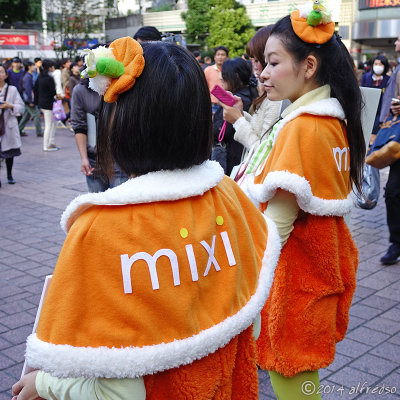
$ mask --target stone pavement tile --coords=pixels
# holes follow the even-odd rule
[[[343,384],[339,384],[330,380],[326,380],[321,382],[320,390],[326,393],[322,394],[322,400],[341,400],[339,399],[348,400],[353,400],[358,396],[355,394],[349,394],[350,388],[345,387]]]
[[[27,301],[30,295],[31,297],[31,293],[24,291],[20,293],[12,296],[7,297],[7,302],[11,302],[16,301],[23,299],[27,299]]]
[[[8,342],[10,341],[5,340],[1,337],[1,333],[0,335],[0,350],[2,350],[10,347],[11,345],[12,347],[12,343]]]
[[[391,387],[392,388],[396,388],[396,394],[399,395],[400,395],[400,374],[395,372],[392,372],[390,375],[382,379],[382,383],[383,383],[387,386]]]
[[[2,288],[2,290],[0,294],[0,298],[5,299],[9,298],[12,296],[17,295],[20,293],[20,289],[15,286],[10,284],[8,281],[4,280],[0,280],[0,285]]]
[[[363,383],[367,381],[368,385],[372,385],[377,382],[379,378],[371,374],[349,367],[346,367],[336,372],[329,377],[329,381],[333,382],[337,384],[342,385],[348,388],[356,387],[359,382]]]
[[[344,367],[344,366],[349,364],[352,360],[352,358],[338,353],[336,353],[335,356],[334,362],[326,368],[331,371],[336,371]]]
[[[390,337],[390,335],[370,329],[364,327],[360,327],[347,334],[348,338],[368,345],[375,346],[383,342]]]
[[[7,400],[10,400],[11,398],[11,391],[10,389],[15,382],[15,379],[4,372],[2,371],[0,371],[0,392],[8,391],[8,396]],[[4,394],[1,395],[4,396]],[[1,396],[0,398],[1,400]]]
[[[42,253],[33,254],[33,255],[26,257],[29,259],[41,263],[47,260],[54,258],[54,255],[46,252],[40,252]]]
[[[329,376],[334,372],[326,368],[323,368],[319,370],[319,377],[321,382],[325,379],[329,378]]]
[[[399,322],[400,320],[400,307],[395,307],[382,314],[381,317],[393,320]]]
[[[22,311],[28,310],[34,307],[32,304],[25,300],[20,300],[11,302],[7,302],[4,304],[0,305],[0,310],[8,314],[20,313]]]
[[[0,253],[0,259],[1,263],[6,265],[10,265],[10,261],[13,262],[14,260],[15,255],[11,252],[10,252],[3,250]],[[21,262],[19,261],[14,261],[17,262]],[[22,261],[24,260],[22,257]]]
[[[275,397],[270,381],[269,375],[267,371],[264,371],[259,369],[258,371],[259,381],[259,398],[260,400],[264,400],[275,399]]]
[[[38,281],[37,283],[28,285],[24,287],[24,291],[25,290],[33,294],[41,294],[43,289],[43,281]]]
[[[13,280],[13,279],[24,275],[23,272],[17,270],[12,268],[13,267],[8,267],[7,270],[1,271],[0,272],[0,279],[5,280]]]
[[[359,282],[360,285],[368,287],[374,289],[379,290],[384,288],[390,285],[394,282],[400,279],[396,274],[392,273],[387,270],[383,271],[380,271],[370,275]]]
[[[19,256],[26,257],[31,256],[36,254],[40,254],[41,252],[40,250],[35,248],[30,247],[26,248],[27,249],[17,251],[16,254],[21,255]]]
[[[395,335],[389,339],[389,342],[400,346],[400,333],[399,333]]]
[[[8,357],[16,362],[24,362],[25,358],[24,356],[25,350],[26,348],[25,343],[19,345],[11,347],[2,351],[2,354]]]
[[[370,351],[370,354],[376,355],[382,358],[384,358],[400,365],[400,346],[387,342],[385,342]]]
[[[12,244],[7,246],[6,249],[11,252],[19,254],[20,252],[24,250],[29,249],[27,246],[19,243],[12,242]]]
[[[39,266],[39,267],[29,270],[29,273],[33,276],[42,278],[42,281],[44,277],[53,273],[54,270],[55,269],[47,266]]]
[[[7,369],[7,373],[12,377],[16,380],[15,381],[14,383],[18,381],[20,379],[22,371],[24,365],[24,361],[20,363],[16,364],[10,368]]]
[[[341,354],[355,358],[360,356],[363,354],[368,352],[371,348],[372,347],[358,342],[356,342],[350,339],[345,338],[343,341],[339,342],[336,346],[336,351]]]
[[[15,364],[15,361],[7,357],[2,354],[0,354],[0,371],[11,366]]]
[[[383,377],[387,375],[398,368],[398,364],[392,362],[388,360],[369,354],[365,354],[351,363],[350,367],[381,377]]]
[[[399,331],[399,323],[379,316],[379,317],[373,319],[366,323],[366,327],[385,333],[392,335]]]
[[[348,332],[349,332],[361,325],[365,323],[366,321],[367,320],[354,316],[350,315],[348,327]]]
[[[15,268],[22,271],[28,271],[33,268],[35,268],[40,266],[42,265],[38,263],[31,260],[26,260],[25,262],[21,263],[17,263],[13,265],[13,268]]]
[[[18,345],[26,342],[27,337],[32,333],[32,325],[27,325],[11,330],[7,330],[7,331],[0,334],[0,337],[5,339],[15,345]]]
[[[365,298],[376,292],[376,290],[365,287],[364,287],[361,285],[357,285],[355,293],[355,295],[364,299]]]
[[[355,304],[357,305],[352,306],[350,310],[350,315],[365,319],[369,319],[373,318],[382,313],[382,311],[374,308],[359,304]]]
[[[387,310],[399,303],[397,301],[375,295],[372,296],[368,297],[361,301],[361,304],[375,308],[382,310]]]
[[[30,275],[27,274],[22,277],[20,277],[13,279],[13,284],[14,284],[22,288],[23,288],[26,286],[34,284],[40,282],[41,280]]]
[[[377,295],[395,300],[400,302],[400,286],[399,282],[396,282],[377,292]]]
[[[20,327],[28,324],[32,324],[34,322],[34,318],[29,314],[25,311],[20,313],[7,316],[0,319],[0,323],[5,326],[9,327],[9,329],[12,329]]]

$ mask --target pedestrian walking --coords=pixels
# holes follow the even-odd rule
[[[35,84],[38,77],[40,73],[40,69],[42,65],[42,61],[41,58],[37,57],[38,58],[34,58],[35,69],[32,74],[33,76],[33,84]]]
[[[21,81],[24,74],[24,70],[22,68],[22,62],[20,58],[16,57],[12,59],[11,69],[10,67],[7,71],[8,78],[10,83],[9,84],[17,88],[17,89],[20,93],[20,81]]]
[[[24,113],[21,120],[19,124],[19,131],[21,136],[24,136],[24,128],[31,118],[33,118],[35,126],[36,134],[38,137],[42,137],[43,135],[41,127],[40,112],[38,108],[34,103],[33,86],[34,88],[33,77],[33,73],[36,67],[33,62],[27,61],[25,69],[25,74],[22,80],[22,97],[25,104],[25,108]]]
[[[14,158],[21,155],[21,141],[19,133],[17,116],[23,112],[24,108],[24,104],[16,87],[9,84],[7,71],[3,65],[0,65],[0,161],[5,160],[7,172],[7,179],[9,184],[16,184],[12,174],[12,170]]]
[[[43,151],[49,152],[50,151],[55,151],[59,150],[55,143],[56,120],[54,122],[52,110],[56,94],[56,89],[55,82],[51,74],[55,70],[55,65],[53,61],[48,59],[43,60],[40,74],[34,86],[34,100],[42,112],[44,116],[45,127],[44,128],[43,147]]]
[[[81,171],[85,176],[89,192],[101,192],[113,187],[115,187],[126,181],[128,178],[116,165],[112,175],[109,177],[102,173],[96,166],[97,121],[101,104],[101,99],[97,92],[89,89],[89,78],[81,79],[79,84],[75,86],[72,99],[71,124],[73,131],[74,129],[76,143],[81,157]]]
[[[397,263],[400,257],[400,159],[390,166],[389,176],[385,188],[385,200],[387,216],[387,223],[390,235],[389,240],[391,244],[386,253],[380,260],[383,265],[391,265]],[[383,122],[390,112],[396,116],[400,115],[400,104],[391,100],[394,98],[400,99],[400,63],[396,68],[391,76],[382,99],[382,105],[380,117],[380,121]],[[395,51],[400,54],[400,34],[395,43]]]
[[[381,55],[374,58],[372,62],[372,71],[364,74],[361,79],[360,86],[381,89],[383,95],[388,84],[389,79],[390,77],[386,74],[389,70],[389,63],[386,57]],[[373,127],[371,134],[371,144],[375,139],[378,132],[380,128],[380,114],[382,106],[382,96],[381,96],[378,107]]]
[[[224,62],[221,73],[222,77],[222,85],[225,90],[232,92],[233,95],[241,99],[241,103],[244,111],[248,111],[253,101],[258,96],[257,87],[249,80],[252,76],[251,68],[246,61],[238,57]],[[234,166],[240,164],[244,146],[234,139],[235,130],[231,123],[225,123],[223,116],[223,107],[219,105],[213,117],[214,145],[222,146],[226,148],[226,168],[225,173],[229,176]],[[221,131],[224,125],[226,127],[222,138]]]
[[[258,400],[258,386],[253,325],[268,295],[268,288],[279,253],[279,239],[276,231],[231,179],[225,177],[219,164],[208,160],[212,145],[211,112],[208,88],[201,68],[189,52],[181,46],[160,42],[139,43],[126,36],[111,43],[109,53],[102,51],[102,60],[114,71],[106,87],[104,76],[91,77],[91,86],[105,97],[99,119],[98,159],[105,171],[112,170],[115,161],[132,178],[118,187],[99,193],[89,193],[74,200],[63,215],[62,226],[69,232],[62,250],[40,315],[37,332],[28,338],[26,355],[28,365],[33,365],[39,370],[25,375],[13,388],[13,394],[20,400],[39,397],[81,399],[159,400],[178,399],[214,400],[219,399]],[[85,301],[81,301],[77,293],[84,293]]]
[[[72,100],[72,97],[73,91],[76,85],[79,84],[80,80],[81,80],[80,73],[80,68],[78,64],[76,63],[72,63],[70,69],[71,74],[68,82],[68,90]]]
[[[262,325],[260,337],[257,342],[259,367],[269,372],[275,395],[281,400],[304,399],[322,399],[318,391],[305,392],[305,381],[315,388],[319,387],[318,370],[331,364],[334,360],[336,343],[344,338],[348,325],[349,311],[356,285],[356,272],[358,264],[358,253],[344,218],[352,209],[353,203],[350,194],[353,185],[360,191],[365,149],[361,120],[362,97],[348,51],[337,34],[328,10],[307,5],[276,22],[267,43],[265,54],[267,65],[261,75],[268,98],[273,101],[288,99],[293,103],[282,113],[282,119],[275,124],[270,136],[262,145],[266,149],[262,159],[253,158],[257,167],[247,187],[251,197],[257,200],[261,211],[275,222],[280,235],[282,248],[270,295],[262,312]]]
[[[228,59],[229,55],[229,49],[224,46],[218,46],[214,52],[214,58],[215,64],[208,67],[204,70],[204,72],[209,89],[210,92],[216,84],[221,84],[221,72],[223,63]],[[212,112],[215,113],[218,107],[218,99],[210,93],[210,96],[212,105]]]

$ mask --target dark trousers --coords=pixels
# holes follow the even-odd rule
[[[390,167],[389,177],[386,185],[385,192],[385,199],[387,214],[387,222],[389,230],[390,236],[390,242],[400,245],[400,159]]]

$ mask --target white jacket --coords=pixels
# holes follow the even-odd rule
[[[22,114],[24,110],[24,103],[16,87],[9,85],[6,83],[3,88],[0,92],[0,101],[4,102],[5,101],[10,104],[14,106],[13,110],[9,109],[3,109],[4,116],[5,122],[5,134],[2,136],[0,136],[1,150],[6,151],[12,149],[21,148],[21,142],[19,130],[18,125],[18,121],[16,117]],[[8,85],[8,90],[7,97],[5,100],[4,97]]]

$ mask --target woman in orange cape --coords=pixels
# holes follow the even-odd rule
[[[87,73],[90,78],[90,87],[105,96],[99,121],[98,147],[99,163],[107,173],[115,161],[131,179],[119,186],[102,193],[90,193],[76,198],[67,208],[60,223],[67,234],[39,320],[37,332],[28,338],[26,356],[28,365],[40,371],[25,375],[12,389],[19,400],[27,399],[30,393],[48,399],[116,399],[155,400],[216,399],[257,400],[258,383],[253,325],[267,299],[280,249],[279,237],[273,224],[256,209],[235,183],[225,176],[218,163],[208,161],[212,145],[211,108],[207,85],[202,71],[195,59],[182,47],[164,43],[145,43],[142,47],[130,37],[113,41],[109,49],[100,48],[86,54]]]

